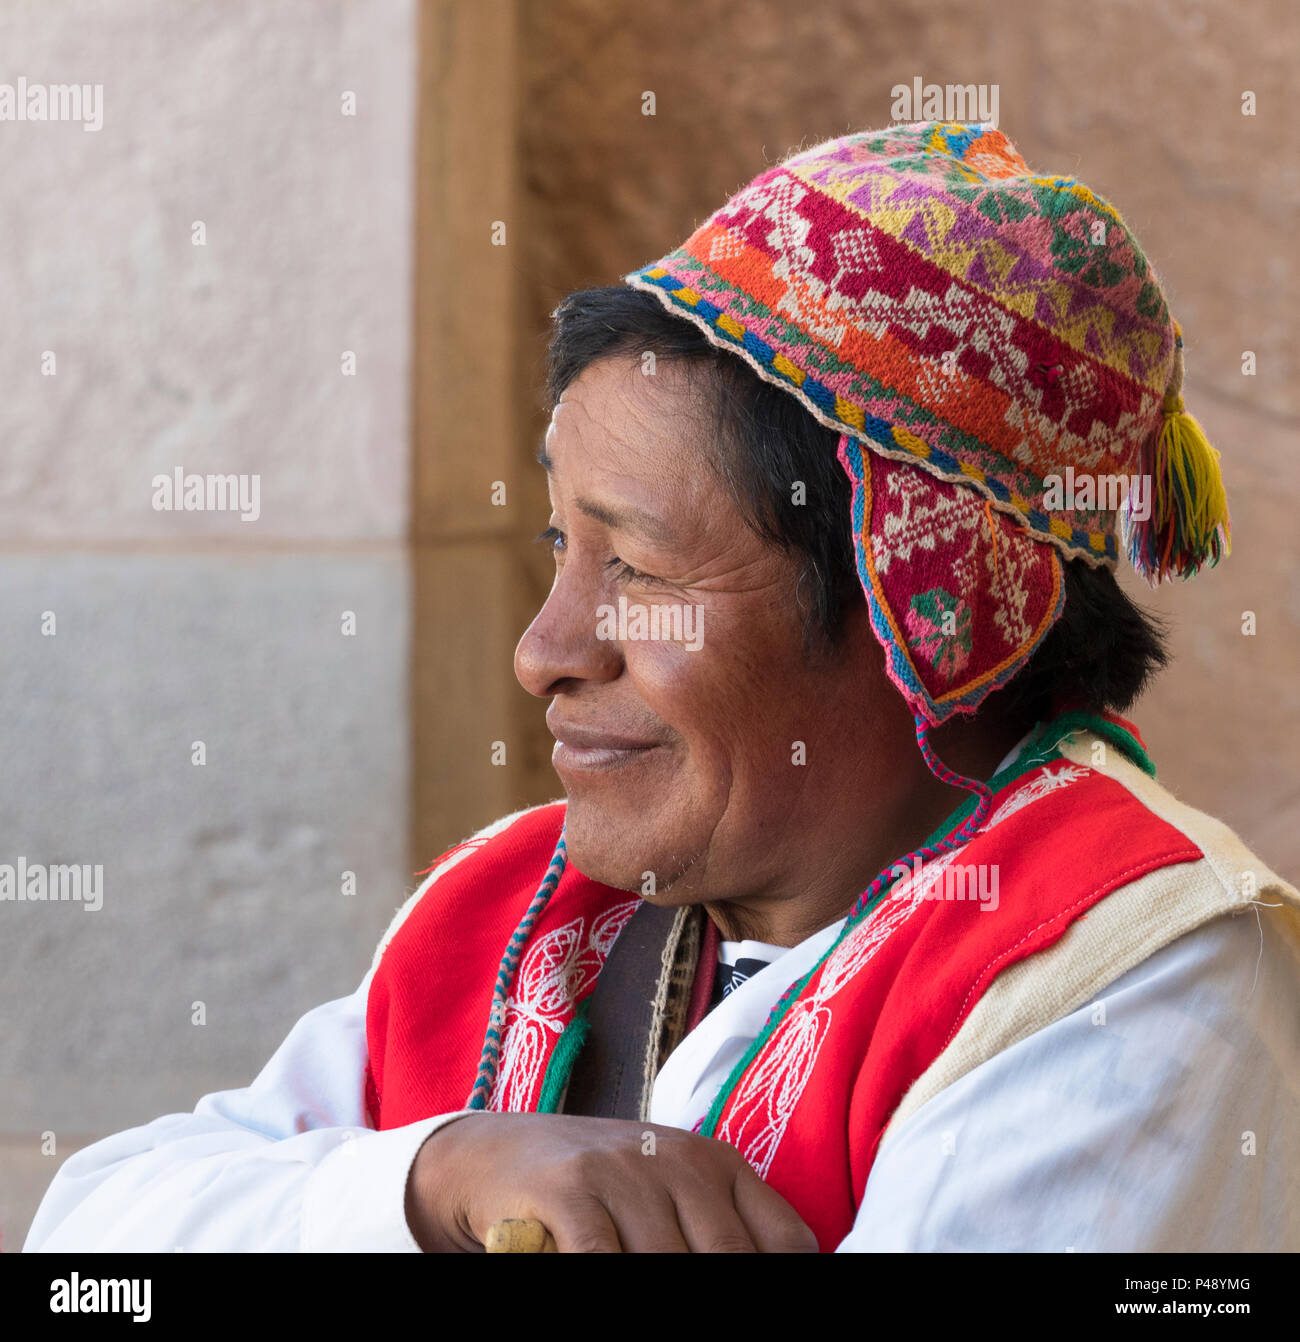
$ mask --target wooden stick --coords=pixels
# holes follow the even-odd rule
[[[504,1219],[493,1222],[488,1230],[485,1242],[486,1253],[558,1253],[554,1239],[541,1221],[526,1219]]]

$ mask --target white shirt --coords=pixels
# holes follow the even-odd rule
[[[939,1093],[898,1126],[876,1158],[855,1223],[839,1250],[1203,1251],[1300,1249],[1300,954],[1265,913],[1248,909],[1185,934],[1116,980],[1105,993],[1105,1025],[1089,1004],[991,1058]],[[452,1113],[378,1133],[367,1126],[363,1095],[369,972],[354,993],[306,1012],[249,1087],[204,1095],[192,1113],[168,1115],[101,1140],[71,1156],[58,1171],[29,1231],[25,1251],[137,1250],[418,1251],[403,1214],[407,1175],[419,1147]],[[726,997],[669,1056],[652,1089],[651,1122],[693,1129],[783,991],[816,963],[843,926],[837,922],[788,950]]]

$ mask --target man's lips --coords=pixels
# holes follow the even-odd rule
[[[573,725],[551,720],[548,714],[548,726],[557,740],[551,760],[558,771],[597,770],[616,768],[640,759],[659,746],[661,742],[635,738],[602,729]]]

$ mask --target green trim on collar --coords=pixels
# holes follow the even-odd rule
[[[990,790],[995,795],[1005,786],[1033,769],[1062,757],[1053,745],[1044,749],[1038,741],[1038,734],[1042,725],[1037,723],[1030,739],[1010,764],[987,782]],[[972,793],[950,813],[948,817],[916,847],[921,848],[929,847],[945,837],[973,812],[981,798]]]
[[[1062,714],[1047,723],[1036,726],[1034,740],[1051,735],[1053,749],[1080,730],[1086,730],[1108,741],[1153,779],[1157,776],[1156,766],[1135,736],[1119,723],[1092,713],[1081,711],[1071,711]]]
[[[1151,777],[1156,778],[1156,767],[1134,735],[1119,724],[1095,714],[1082,711],[1069,711],[1045,722],[1036,723],[1027,742],[1011,764],[987,782],[994,794],[1025,773],[1046,763],[1063,758],[1058,749],[1061,744],[1080,730],[1086,730],[1108,741]],[[971,814],[978,803],[978,796],[972,795],[962,802],[918,847],[929,847],[947,835]]]
[[[590,1001],[589,995],[578,1005],[574,1017],[568,1022],[555,1046],[544,1076],[536,1113],[556,1113],[569,1081],[574,1064],[589,1032],[588,1008]]]

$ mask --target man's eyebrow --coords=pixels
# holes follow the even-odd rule
[[[639,531],[658,543],[669,545],[676,544],[676,535],[662,517],[632,505],[612,507],[579,497],[574,501],[581,512],[611,529],[626,531]],[[549,474],[553,468],[553,461],[546,452],[544,436],[537,446],[536,460]]]
[[[629,532],[639,532],[653,541],[666,546],[673,546],[677,537],[663,518],[633,505],[612,507],[579,497],[573,500],[581,512],[613,530]]]

